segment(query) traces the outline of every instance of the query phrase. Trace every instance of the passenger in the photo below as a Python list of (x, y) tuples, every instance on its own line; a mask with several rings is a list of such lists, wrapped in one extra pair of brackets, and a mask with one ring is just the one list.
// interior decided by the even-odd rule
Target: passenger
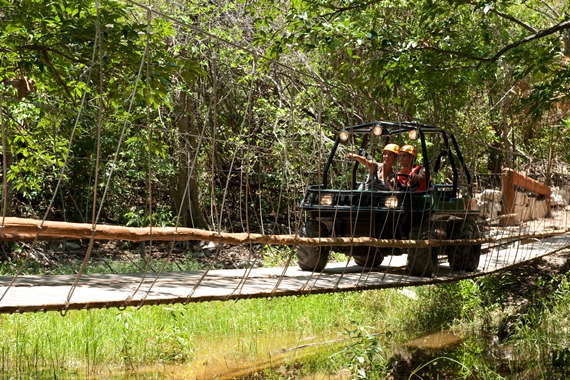
[(349, 160), (355, 160), (364, 166), (368, 168), (370, 173), (366, 178), (364, 190), (382, 190), (391, 189), (388, 178), (393, 172), (393, 165), (398, 157), (399, 147), (398, 145), (390, 143), (383, 148), (383, 156), (382, 163), (378, 164), (373, 158), (369, 160), (365, 157), (350, 153), (346, 155)]
[(399, 149), (398, 159), (401, 169), (398, 173), (398, 182), (400, 183), (400, 187), (408, 188), (414, 191), (423, 191), (427, 190), (427, 183), (426, 179), (425, 168), (420, 165), (414, 166), (417, 155), (416, 148), (410, 145), (404, 145)]

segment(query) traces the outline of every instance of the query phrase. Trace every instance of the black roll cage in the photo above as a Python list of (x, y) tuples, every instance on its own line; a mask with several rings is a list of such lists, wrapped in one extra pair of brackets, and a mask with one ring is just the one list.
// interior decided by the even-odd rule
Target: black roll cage
[[(456, 156), (466, 176), (469, 192), (472, 192), (471, 176), (465, 163), (454, 135), (440, 128), (429, 125), (412, 122), (397, 122), (375, 121), (341, 129), (337, 134), (332, 148), (324, 169), (321, 188), (326, 189), (328, 185), (328, 172), (338, 147), (341, 143), (340, 136), (343, 131), (352, 134), (364, 135), (359, 150), (359, 154), (366, 154), (366, 147), (375, 127), (379, 126), (382, 130), (382, 134), (378, 137), (385, 137), (385, 144), (389, 144), (391, 136), (404, 133), (408, 133), (413, 130), (417, 131), (422, 151), (423, 165), (426, 171), (426, 178), (430, 178), (430, 171), (425, 134), (441, 134), (446, 149), (448, 153), (450, 165), (453, 173), (452, 194), (453, 198), (457, 196), (458, 180), (458, 168), (455, 161)], [(352, 175), (353, 189), (356, 188), (356, 175), (359, 163), (355, 162), (352, 171)], [(451, 154), (450, 139), (455, 155)]]

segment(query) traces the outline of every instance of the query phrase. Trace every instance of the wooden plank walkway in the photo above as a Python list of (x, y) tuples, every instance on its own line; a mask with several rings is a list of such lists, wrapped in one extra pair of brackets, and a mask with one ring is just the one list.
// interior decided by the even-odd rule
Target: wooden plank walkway
[(4, 295), (0, 301), (0, 313), (14, 313), (46, 311), (151, 305), (283, 296), (413, 286), (453, 281), (494, 272), (570, 247), (570, 232), (528, 243), (517, 242), (486, 249), (477, 272), (463, 273), (451, 270), (446, 262), (441, 262), (438, 272), (433, 278), (422, 278), (405, 275), (404, 271), (406, 255), (385, 257), (382, 267), (371, 270), (350, 263), (330, 263), (322, 274), (301, 271), (298, 267), (280, 268), (264, 268), (249, 270), (221, 270), (163, 273), (157, 279), (155, 274), (104, 274), (82, 275), (74, 289), (75, 275), (44, 276), (18, 276), (12, 285), (13, 277), (6, 276), (0, 277), (0, 296)]

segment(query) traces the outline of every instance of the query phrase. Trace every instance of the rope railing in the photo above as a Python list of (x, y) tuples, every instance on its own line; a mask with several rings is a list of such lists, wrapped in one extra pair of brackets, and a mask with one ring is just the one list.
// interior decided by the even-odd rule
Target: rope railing
[[(570, 228), (563, 228), (519, 234), (514, 237), (510, 236), (469, 239), (440, 240), (381, 239), (370, 237), (302, 237), (296, 234), (287, 234), (233, 233), (181, 227), (128, 227), (97, 224), (94, 228), (91, 224), (50, 221), (10, 217), (6, 217), (4, 227), (0, 232), (0, 242), (29, 241), (36, 239), (41, 240), (89, 239), (92, 235), (94, 240), (121, 240), (134, 242), (157, 241), (197, 241), (219, 243), (234, 245), (263, 244), (286, 246), (300, 245), (307, 246), (367, 246), (397, 248), (424, 247), (437, 247), (457, 245), (469, 245), (491, 243), (501, 244), (502, 241), (507, 241), (531, 239), (541, 239), (570, 232)], [(39, 226), (42, 230), (37, 233)]]

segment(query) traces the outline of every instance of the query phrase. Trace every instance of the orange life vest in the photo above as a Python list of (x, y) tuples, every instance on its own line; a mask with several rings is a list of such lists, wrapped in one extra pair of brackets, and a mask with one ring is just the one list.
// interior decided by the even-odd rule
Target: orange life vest
[[(397, 173), (400, 174), (408, 174), (409, 177), (402, 176), (398, 176), (398, 181), (404, 186), (408, 186), (409, 178), (411, 178), (418, 174), (422, 168), (422, 166), (416, 166), (409, 172), (411, 173), (404, 173), (401, 171)], [(423, 191), (427, 190), (427, 183), (426, 179), (422, 180), (423, 181), (413, 183), (410, 185), (413, 191)]]

